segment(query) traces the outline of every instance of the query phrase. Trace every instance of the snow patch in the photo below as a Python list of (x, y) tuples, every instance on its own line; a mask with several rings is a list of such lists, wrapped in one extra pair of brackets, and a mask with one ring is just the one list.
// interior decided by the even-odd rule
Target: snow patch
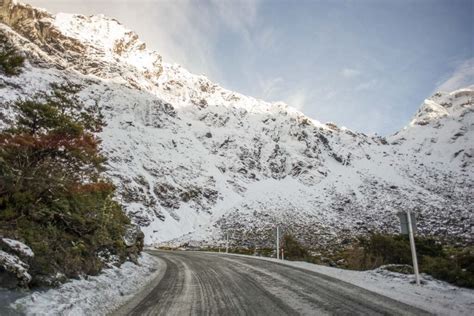
[(2, 241), (7, 245), (13, 250), (18, 252), (25, 256), (29, 257), (33, 257), (35, 255), (34, 254), (30, 247), (23, 243), (19, 241), (12, 239), (6, 238), (2, 238)]
[(119, 268), (115, 267), (104, 270), (103, 273), (97, 276), (91, 276), (86, 279), (74, 280), (64, 284), (57, 288), (44, 291), (34, 292), (11, 303), (10, 307), (15, 311), (29, 315), (105, 315), (114, 311), (136, 295), (146, 284), (155, 279), (159, 273), (159, 266), (156, 258), (144, 252), (139, 259), (139, 266), (127, 261)]

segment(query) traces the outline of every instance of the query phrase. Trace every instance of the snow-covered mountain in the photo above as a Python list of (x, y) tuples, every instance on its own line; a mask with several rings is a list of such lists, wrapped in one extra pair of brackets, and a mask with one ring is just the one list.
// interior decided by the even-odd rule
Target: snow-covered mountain
[(339, 127), (332, 123), (322, 124), (282, 103), (269, 103), (224, 89), (203, 76), (193, 75), (181, 67), (163, 62), (159, 53), (148, 50), (138, 36), (115, 20), (106, 17), (63, 14), (53, 15), (30, 6), (4, 1), (0, 14), (0, 30), (28, 59), (21, 75), (10, 77), (0, 75), (0, 121), (7, 122), (16, 115), (7, 102), (50, 90), (53, 83), (75, 85), (78, 97), (88, 106), (97, 106), (105, 117), (107, 125), (101, 133), (103, 148), (109, 160), (109, 175), (119, 189), (119, 197), (133, 220), (141, 225), (148, 243), (194, 241), (214, 244), (222, 241), (224, 232), (230, 232), (236, 243), (262, 245), (269, 242), (275, 223), (290, 231), (309, 245), (342, 243), (348, 237), (374, 230), (398, 231), (396, 212), (410, 208), (418, 213), (419, 232), (473, 242), (474, 168), (474, 128), (473, 87), (447, 93), (438, 93), (426, 100), (407, 127), (388, 138), (370, 136)]

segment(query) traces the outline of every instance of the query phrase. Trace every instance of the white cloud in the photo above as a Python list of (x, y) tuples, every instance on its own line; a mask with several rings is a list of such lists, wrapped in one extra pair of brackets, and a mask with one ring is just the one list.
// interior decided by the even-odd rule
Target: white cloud
[(179, 63), (196, 69), (207, 74), (218, 74), (218, 71), (213, 64), (212, 48), (218, 31), (213, 30), (208, 10), (200, 12), (193, 7), (190, 1), (164, 1), (159, 4), (159, 8), (150, 13), (156, 21), (156, 25), (153, 29), (155, 39), (154, 43), (159, 53), (163, 55), (166, 60)]
[(255, 40), (257, 44), (260, 49), (270, 49), (274, 48), (277, 43), (277, 36), (275, 31), (274, 28), (270, 27), (266, 27), (256, 33), (256, 38)]
[[(234, 31), (246, 36), (250, 34), (249, 30), (254, 24), (256, 22), (259, 4), (259, 1), (251, 0), (242, 0), (238, 1), (226, 0), (211, 0), (212, 9), (216, 11), (218, 16), (224, 24)], [(190, 1), (192, 6), (196, 6), (195, 1)]]
[(450, 77), (440, 84), (439, 84), (436, 91), (443, 91), (450, 92), (462, 88), (472, 85), (474, 85), (474, 58), (470, 58), (460, 64), (450, 76)]
[(301, 111), (303, 110), (309, 98), (308, 94), (304, 90), (300, 89), (289, 95), (285, 100), (288, 105)]
[(260, 97), (264, 100), (275, 100), (276, 97), (281, 90), (282, 88), (281, 86), (283, 82), (283, 78), (279, 77), (275, 77), (277, 78), (263, 79), (259, 79), (258, 82), (259, 89), (260, 93)]
[(355, 69), (349, 68), (345, 68), (341, 71), (341, 75), (346, 78), (352, 78), (356, 77), (360, 75), (360, 71), (359, 71)]
[(375, 79), (372, 79), (372, 80), (364, 82), (361, 83), (356, 86), (354, 90), (357, 91), (364, 91), (372, 89), (376, 87), (378, 83), (379, 82)]

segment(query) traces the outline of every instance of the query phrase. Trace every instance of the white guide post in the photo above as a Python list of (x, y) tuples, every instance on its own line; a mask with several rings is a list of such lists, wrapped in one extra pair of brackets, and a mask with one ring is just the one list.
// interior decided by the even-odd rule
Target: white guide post
[(280, 258), (279, 253), (279, 228), (277, 225), (276, 230), (276, 245), (277, 255), (277, 259), (279, 259)]
[(407, 217), (408, 223), (409, 237), (411, 249), (413, 264), (414, 271), (417, 285), (420, 285), (420, 280), (418, 267), (417, 256), (416, 252), (414, 236), (412, 224), (410, 211), (408, 209), (407, 212)]
[(226, 232), (226, 253), (228, 253), (229, 245), (229, 234), (230, 233)]

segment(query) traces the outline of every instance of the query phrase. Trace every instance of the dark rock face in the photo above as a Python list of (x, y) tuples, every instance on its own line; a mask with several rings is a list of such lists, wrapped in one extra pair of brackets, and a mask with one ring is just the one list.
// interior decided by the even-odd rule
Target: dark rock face
[(140, 253), (143, 249), (144, 243), (144, 235), (139, 226), (133, 224), (128, 226), (124, 238), (125, 244), (127, 247), (127, 252), (130, 260), (136, 264), (138, 264), (138, 257)]
[(31, 280), (31, 278), (27, 272), (29, 266), (23, 262), (17, 257), (13, 256), (7, 259), (5, 255), (0, 252), (0, 283), (2, 287), (9, 289), (22, 288), (26, 288)]

